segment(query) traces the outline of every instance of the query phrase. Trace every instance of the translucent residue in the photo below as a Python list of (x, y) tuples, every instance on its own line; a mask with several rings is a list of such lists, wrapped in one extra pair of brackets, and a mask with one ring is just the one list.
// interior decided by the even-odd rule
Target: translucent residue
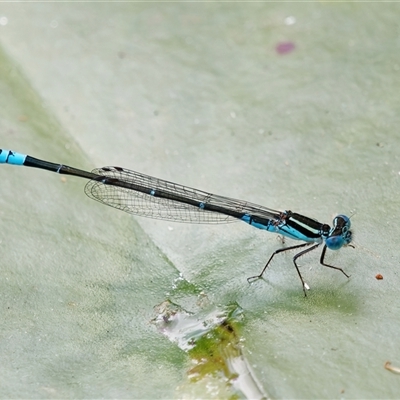
[[(184, 278), (181, 272), (178, 277), (174, 279), (172, 288), (175, 290), (179, 285), (182, 282), (186, 280)], [(164, 304), (163, 302), (162, 304)]]
[[(178, 388), (180, 397), (191, 398), (219, 398), (233, 398), (264, 399), (268, 397), (255, 377), (253, 372), (242, 351), (242, 342), (239, 331), (240, 322), (243, 317), (242, 310), (236, 304), (222, 309), (215, 309), (211, 311), (191, 313), (186, 311), (179, 306), (167, 300), (156, 307), (157, 317), (152, 321), (162, 333), (183, 350), (187, 352), (190, 359), (190, 366), (188, 372), (188, 381)], [(199, 298), (199, 304), (209, 306), (205, 293), (201, 292)]]
[(156, 311), (159, 315), (152, 321), (166, 337), (167, 336), (171, 341), (176, 343), (183, 350), (187, 351), (191, 349), (195, 346), (197, 340), (205, 335), (216, 326), (223, 322), (227, 315), (222, 314), (216, 310), (200, 319), (192, 314), (186, 311), (179, 306), (167, 300), (156, 307)]
[(6, 26), (8, 23), (8, 18), (4, 16), (1, 16), (0, 19), (0, 25), (2, 26)]

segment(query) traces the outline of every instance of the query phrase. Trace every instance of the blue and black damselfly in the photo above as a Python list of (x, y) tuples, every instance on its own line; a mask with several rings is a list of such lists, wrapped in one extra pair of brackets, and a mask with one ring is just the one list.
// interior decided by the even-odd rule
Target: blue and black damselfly
[(38, 168), (62, 174), (77, 176), (89, 180), (85, 187), (85, 192), (90, 198), (110, 206), (135, 215), (178, 222), (193, 223), (228, 223), (241, 220), (254, 227), (285, 236), (305, 243), (279, 249), (274, 252), (259, 275), (248, 278), (249, 282), (254, 279), (261, 278), (270, 263), (276, 254), (286, 251), (305, 248), (293, 256), (293, 262), (302, 283), (303, 290), (305, 295), (308, 288), (302, 277), (297, 262), (298, 258), (324, 244), (319, 261), (324, 266), (341, 271), (345, 276), (349, 277), (341, 268), (333, 266), (324, 262), (327, 249), (337, 250), (349, 244), (352, 239), (350, 218), (344, 215), (339, 215), (334, 218), (332, 227), (300, 214), (290, 211), (277, 211), (252, 203), (209, 193), (153, 177), (137, 172), (118, 167), (104, 167), (88, 172), (60, 164), (56, 164), (12, 151), (0, 149), (0, 163), (5, 163)]

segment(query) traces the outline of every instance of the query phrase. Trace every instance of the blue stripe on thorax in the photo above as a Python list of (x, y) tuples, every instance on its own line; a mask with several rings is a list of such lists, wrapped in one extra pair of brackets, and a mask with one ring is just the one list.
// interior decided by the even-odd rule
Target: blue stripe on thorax
[(284, 236), (291, 238), (295, 240), (300, 240), (306, 242), (312, 243), (313, 242), (322, 242), (322, 238), (321, 236), (315, 237), (311, 237), (306, 235), (302, 233), (296, 229), (284, 223), (280, 223), (276, 228), (275, 232)]
[(290, 215), (286, 220), (285, 218), (273, 220), (274, 219), (264, 219), (266, 223), (257, 222), (257, 217), (253, 217), (249, 214), (245, 214), (241, 219), (245, 222), (259, 229), (262, 229), (273, 233), (280, 234), (284, 236), (295, 240), (299, 240), (307, 242), (322, 242), (322, 237), (320, 236), (315, 237), (317, 232), (314, 230), (310, 231), (313, 235), (308, 236), (291, 226), (290, 225)]

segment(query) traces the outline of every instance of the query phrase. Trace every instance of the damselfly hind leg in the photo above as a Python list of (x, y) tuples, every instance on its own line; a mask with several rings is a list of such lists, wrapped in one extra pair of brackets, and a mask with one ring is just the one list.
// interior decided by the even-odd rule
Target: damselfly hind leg
[[(293, 258), (293, 262), (295, 266), (298, 273), (300, 279), (302, 283), (302, 286), (305, 297), (307, 297), (306, 290), (307, 289), (308, 291), (309, 287), (305, 283), (300, 272), (299, 267), (296, 262), (297, 259), (307, 253), (310, 252), (315, 249), (319, 246), (319, 243), (317, 243), (306, 249), (296, 254)], [(306, 243), (306, 245), (310, 245), (310, 243)]]
[[(304, 243), (302, 244), (279, 249), (274, 252), (273, 252), (268, 261), (259, 275), (252, 276), (246, 279), (250, 283), (255, 280), (258, 279), (262, 278), (263, 275), (270, 263), (274, 257), (276, 255), (280, 253), (309, 246), (310, 246), (310, 243)], [(317, 244), (308, 249), (305, 250), (298, 253), (293, 257), (293, 261), (296, 269), (300, 278), (305, 296), (306, 296), (305, 288), (305, 284), (295, 260), (302, 255), (314, 249), (319, 245)]]

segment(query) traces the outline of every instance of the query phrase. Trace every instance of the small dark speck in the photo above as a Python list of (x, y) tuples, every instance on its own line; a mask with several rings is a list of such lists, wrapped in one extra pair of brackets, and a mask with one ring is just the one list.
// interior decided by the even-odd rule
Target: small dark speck
[(153, 112), (155, 116), (158, 116), (159, 115), (159, 111), (158, 110), (154, 110), (154, 112)]
[(377, 142), (376, 145), (378, 147), (383, 147), (383, 144), (379, 142)]
[(126, 57), (126, 53), (122, 51), (120, 51), (118, 52), (118, 56), (120, 59), (124, 59)]

